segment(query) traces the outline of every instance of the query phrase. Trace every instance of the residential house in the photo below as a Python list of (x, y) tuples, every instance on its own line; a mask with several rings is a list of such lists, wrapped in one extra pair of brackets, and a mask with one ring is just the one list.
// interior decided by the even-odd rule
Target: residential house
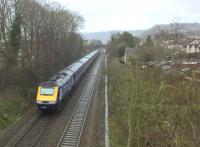
[(196, 40), (188, 44), (186, 49), (186, 53), (200, 53), (200, 40)]

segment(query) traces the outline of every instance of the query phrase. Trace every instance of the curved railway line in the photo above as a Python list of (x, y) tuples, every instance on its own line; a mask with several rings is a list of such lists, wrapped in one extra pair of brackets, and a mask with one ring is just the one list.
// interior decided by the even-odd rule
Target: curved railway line
[[(77, 100), (72, 100), (73, 98), (70, 99), (72, 104), (67, 104), (63, 106), (61, 106), (66, 108), (62, 108), (59, 111), (49, 115), (50, 114), (44, 114), (38, 111), (35, 112), (34, 117), (30, 117), (30, 118), (29, 122), (19, 129), (19, 131), (14, 133), (13, 135), (10, 139), (4, 146), (8, 147), (13, 146), (19, 147), (36, 146), (42, 146), (44, 141), (43, 139), (46, 135), (51, 130), (55, 127), (55, 133), (54, 131), (55, 138), (54, 142), (58, 142), (50, 145), (55, 146), (64, 146), (69, 147), (67, 146), (75, 147), (79, 146), (80, 140), (81, 140), (81, 136), (89, 107), (95, 86), (96, 80), (96, 78), (101, 61), (102, 55), (100, 55), (100, 56), (95, 62), (92, 66), (91, 71), (90, 69), (89, 74), (85, 80), (86, 84), (85, 85), (83, 81), (82, 83), (86, 86), (84, 86), (83, 91), (77, 98)], [(71, 108), (67, 108), (67, 105), (71, 105)], [(58, 135), (57, 138), (58, 138), (56, 141), (56, 135)], [(51, 139), (47, 138), (50, 141), (51, 143)], [(50, 146), (47, 143), (46, 146)]]

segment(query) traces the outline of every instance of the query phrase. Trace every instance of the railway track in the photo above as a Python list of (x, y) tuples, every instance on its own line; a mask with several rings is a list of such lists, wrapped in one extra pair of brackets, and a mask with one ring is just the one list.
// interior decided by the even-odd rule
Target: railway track
[(23, 125), (20, 130), (17, 131), (19, 132), (14, 132), (17, 134), (13, 134), (12, 138), (10, 138), (9, 142), (3, 146), (8, 147), (15, 146), (16, 144), (20, 142), (20, 141), (29, 131), (35, 124), (39, 119), (41, 115), (42, 114), (37, 112), (39, 111), (34, 111), (33, 115), (32, 116), (28, 122), (25, 122), (27, 123)]
[(89, 76), (88, 81), (84, 90), (81, 95), (77, 104), (70, 119), (70, 120), (66, 126), (66, 127), (58, 144), (57, 147), (78, 147), (80, 143), (81, 137), (83, 130), (86, 118), (90, 104), (94, 89), (95, 86), (97, 73), (99, 68), (101, 58), (99, 60), (91, 75)]
[(12, 146), (19, 147), (25, 147), (29, 146), (30, 147), (35, 145), (40, 137), (44, 133), (46, 129), (48, 129), (50, 122), (51, 124), (54, 120), (55, 115), (50, 115), (46, 114), (38, 113), (37, 118), (36, 118), (27, 126), (26, 124), (19, 133), (18, 131), (17, 134), (12, 138), (11, 139), (5, 146), (6, 147), (14, 147)]
[(49, 125), (52, 121), (51, 117), (43, 115), (35, 122), (35, 123), (30, 129), (30, 130), (25, 133), (22, 137), (17, 140), (14, 146), (19, 147), (21, 147), (34, 146), (37, 142), (40, 137), (48, 127)]
[[(72, 143), (72, 139), (75, 143), (76, 140), (76, 146), (78, 146), (80, 141), (84, 125), (88, 110), (91, 99), (94, 89), (95, 86), (97, 73), (100, 65), (101, 57), (95, 62), (93, 66), (92, 71), (90, 71), (87, 82), (81, 95), (77, 101), (78, 101), (71, 110), (73, 111), (70, 115), (70, 119), (66, 119), (62, 113), (61, 113), (63, 116), (61, 120), (60, 119), (61, 124), (56, 124), (54, 125), (65, 126), (64, 131), (57, 145), (58, 146), (62, 146), (66, 143)], [(30, 123), (24, 125), (19, 132), (16, 133), (5, 146), (7, 147), (16, 146), (16, 147), (39, 146), (42, 137), (44, 137), (52, 125), (57, 122), (60, 117), (56, 114), (48, 115), (49, 114), (44, 114), (37, 112), (34, 118), (31, 118)], [(71, 131), (71, 135), (70, 137), (67, 133)], [(77, 138), (78, 139), (74, 140), (73, 139)]]

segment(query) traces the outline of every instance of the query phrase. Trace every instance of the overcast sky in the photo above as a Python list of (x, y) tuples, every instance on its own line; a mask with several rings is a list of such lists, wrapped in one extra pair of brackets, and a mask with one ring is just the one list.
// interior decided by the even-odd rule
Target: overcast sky
[(79, 31), (84, 32), (93, 32), (113, 30), (127, 30), (146, 29), (151, 27), (156, 24), (167, 24), (172, 22), (175, 20), (179, 22), (200, 22), (200, 0), (53, 0), (59, 2), (63, 6), (70, 10), (78, 13), (85, 18), (84, 28)]

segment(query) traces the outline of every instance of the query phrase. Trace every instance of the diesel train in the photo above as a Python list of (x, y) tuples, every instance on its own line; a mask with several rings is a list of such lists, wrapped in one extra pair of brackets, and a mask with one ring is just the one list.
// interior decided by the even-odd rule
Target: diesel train
[(62, 102), (65, 96), (69, 95), (72, 89), (77, 83), (80, 79), (81, 76), (85, 73), (88, 68), (94, 61), (98, 56), (100, 51), (96, 50), (90, 53), (74, 63), (62, 70), (48, 80), (40, 84), (38, 88), (36, 100), (36, 103), (39, 109), (43, 111), (44, 110), (48, 110), (53, 111), (57, 109)]

